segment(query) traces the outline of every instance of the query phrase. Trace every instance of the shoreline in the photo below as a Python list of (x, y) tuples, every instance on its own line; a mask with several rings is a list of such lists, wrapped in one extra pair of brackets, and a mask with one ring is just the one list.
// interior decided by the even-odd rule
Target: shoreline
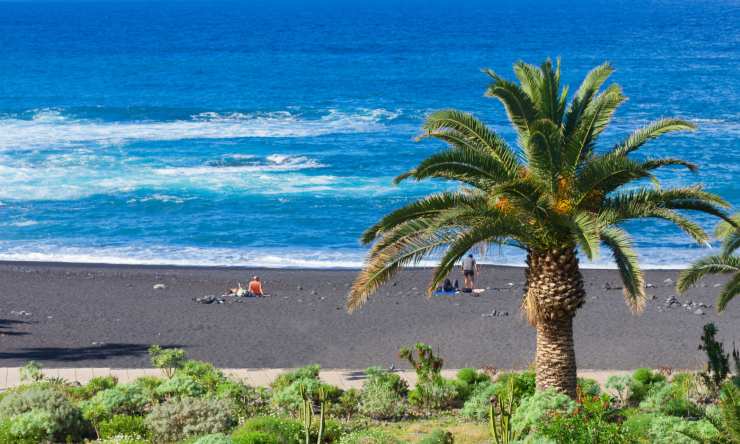
[[(0, 262), (0, 367), (17, 367), (32, 359), (47, 368), (94, 367), (149, 368), (147, 348), (152, 344), (185, 348), (190, 357), (228, 368), (288, 368), (317, 363), (326, 368), (405, 367), (397, 354), (400, 347), (421, 341), (432, 345), (450, 368), (474, 367), (527, 368), (534, 356), (534, 331), (518, 313), (525, 273), (521, 267), (483, 266), (478, 287), (487, 289), (482, 296), (426, 297), (424, 290), (431, 272), (429, 268), (406, 269), (352, 316), (344, 309), (344, 299), (357, 270), (337, 269), (282, 269), (243, 267), (200, 267), (20, 262)], [(578, 365), (589, 369), (630, 370), (641, 366), (697, 369), (704, 365), (704, 354), (697, 350), (703, 324), (714, 321), (727, 348), (740, 340), (740, 305), (731, 304), (721, 316), (708, 307), (701, 316), (682, 308), (665, 309), (664, 300), (675, 293), (676, 270), (647, 270), (650, 297), (644, 314), (633, 317), (623, 300), (617, 271), (606, 269), (583, 269), (588, 297), (574, 324)], [(224, 304), (197, 304), (193, 298), (222, 294), (226, 289), (245, 282), (253, 274), (260, 274), (269, 297), (226, 300)], [(712, 305), (724, 276), (710, 278), (680, 298)], [(452, 279), (463, 279), (456, 270)]]
[[(0, 260), (0, 266), (30, 266), (84, 268), (159, 269), (169, 269), (218, 270), (222, 271), (241, 270), (261, 270), (268, 271), (273, 270), (296, 271), (326, 271), (349, 272), (358, 272), (361, 267), (344, 267), (338, 266), (316, 267), (290, 266), (280, 267), (237, 265), (230, 266), (226, 265), (168, 264), (169, 263), (154, 264), (87, 262), (41, 261)], [(678, 272), (685, 269), (689, 266), (668, 265), (664, 266), (654, 266), (640, 267), (644, 271), (655, 271)], [(526, 265), (521, 265), (486, 263), (482, 262), (478, 264), (483, 268), (498, 269), (523, 269)], [(580, 264), (581, 270), (607, 271), (617, 271), (616, 266), (612, 267), (594, 266)], [(430, 270), (435, 267), (430, 265), (407, 266), (406, 268), (412, 270)]]

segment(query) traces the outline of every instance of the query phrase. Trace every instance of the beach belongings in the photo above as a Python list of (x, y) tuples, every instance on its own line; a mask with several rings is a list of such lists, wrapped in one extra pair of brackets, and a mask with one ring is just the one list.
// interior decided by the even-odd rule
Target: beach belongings
[(455, 290), (449, 291), (440, 290), (436, 290), (433, 294), (435, 296), (454, 296), (459, 293), (459, 292)]
[(223, 304), (224, 302), (223, 298), (219, 298), (214, 295), (207, 295), (205, 296), (193, 298), (196, 303), (205, 304), (212, 304), (214, 303)]
[(153, 289), (156, 290), (166, 289), (166, 285), (161, 283), (159, 283), (154, 285), (153, 284)]

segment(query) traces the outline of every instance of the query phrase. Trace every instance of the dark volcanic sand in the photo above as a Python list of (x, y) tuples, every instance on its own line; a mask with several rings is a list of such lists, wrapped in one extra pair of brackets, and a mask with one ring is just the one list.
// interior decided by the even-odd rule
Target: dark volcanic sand
[[(486, 267), (477, 286), (492, 288), (479, 297), (463, 296), (427, 299), (422, 293), (431, 270), (417, 269), (406, 271), (372, 298), (366, 306), (351, 316), (343, 309), (344, 298), (355, 271), (306, 270), (259, 270), (271, 298), (244, 299), (242, 303), (203, 305), (192, 302), (193, 297), (221, 293), (239, 280), (244, 284), (255, 270), (231, 269), (15, 263), (0, 263), (0, 366), (18, 366), (32, 359), (47, 367), (150, 367), (145, 349), (152, 343), (186, 348), (191, 357), (210, 361), (221, 367), (293, 367), (317, 362), (326, 368), (362, 368), (372, 365), (402, 365), (397, 356), (398, 347), (420, 341), (432, 344), (445, 359), (446, 368), (489, 365), (499, 368), (524, 368), (533, 360), (534, 331), (518, 314), (523, 279), (521, 268)], [(735, 301), (722, 316), (711, 307), (704, 316), (678, 308), (661, 311), (665, 298), (674, 293), (674, 285), (664, 283), (666, 277), (676, 281), (676, 271), (647, 271), (647, 281), (657, 286), (647, 291), (655, 296), (642, 316), (632, 316), (623, 301), (621, 290), (604, 290), (604, 283), (619, 284), (616, 271), (584, 270), (588, 294), (587, 302), (575, 319), (578, 367), (585, 369), (630, 369), (642, 366), (682, 368), (701, 368), (704, 356), (697, 349), (703, 323), (715, 322), (728, 346), (740, 339), (740, 301)], [(712, 304), (722, 278), (711, 278), (682, 298)], [(510, 312), (508, 317), (483, 317), (494, 310)], [(158, 282), (168, 286), (163, 290), (152, 289)]]

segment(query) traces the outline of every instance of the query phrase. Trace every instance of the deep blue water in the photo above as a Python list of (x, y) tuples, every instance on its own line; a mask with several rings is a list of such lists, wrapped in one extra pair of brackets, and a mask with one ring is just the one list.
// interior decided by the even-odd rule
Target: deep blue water
[[(381, 2), (348, 5), (341, 2), (164, 3), (160, 2), (0, 2), (0, 259), (69, 260), (75, 261), (288, 266), (357, 266), (364, 252), (357, 239), (362, 230), (386, 212), (418, 196), (447, 187), (439, 182), (392, 186), (390, 180), (442, 145), (412, 141), (426, 113), (451, 106), (473, 112), (515, 143), (500, 104), (481, 96), (487, 83), (479, 68), (489, 67), (511, 77), (511, 64), (520, 59), (539, 64), (546, 56), (561, 56), (564, 81), (574, 87), (590, 68), (608, 59), (618, 69), (612, 79), (622, 84), (630, 101), (622, 108), (602, 148), (651, 119), (675, 115), (690, 119), (701, 126), (696, 133), (669, 137), (644, 149), (645, 155), (675, 155), (702, 165), (698, 176), (675, 170), (661, 175), (671, 185), (699, 182), (740, 206), (740, 5), (737, 1), (557, 2), (469, 2), (451, 1)], [(675, 229), (654, 222), (631, 226), (645, 264), (656, 266), (678, 265), (706, 253)], [(508, 251), (494, 250), (489, 261), (514, 264), (520, 258)], [(701, 217), (702, 224), (710, 229), (715, 221)]]

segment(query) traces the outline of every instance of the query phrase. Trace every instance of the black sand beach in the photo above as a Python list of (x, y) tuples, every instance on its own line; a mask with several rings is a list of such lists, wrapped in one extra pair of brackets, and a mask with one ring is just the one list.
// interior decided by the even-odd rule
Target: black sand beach
[[(485, 267), (478, 286), (489, 289), (480, 297), (463, 296), (427, 298), (423, 293), (430, 269), (408, 270), (384, 288), (360, 312), (350, 315), (344, 310), (344, 297), (356, 271), (336, 270), (269, 270), (20, 263), (0, 263), (0, 366), (19, 366), (32, 359), (47, 367), (150, 367), (146, 351), (149, 344), (184, 347), (193, 358), (211, 361), (220, 367), (294, 367), (316, 362), (327, 368), (362, 368), (370, 365), (403, 366), (397, 355), (398, 347), (420, 341), (433, 345), (445, 359), (446, 368), (469, 366), (524, 368), (533, 360), (534, 332), (518, 312), (523, 282), (523, 270), (510, 267)], [(697, 349), (703, 323), (715, 322), (727, 346), (740, 341), (740, 304), (731, 304), (725, 314), (717, 315), (714, 308), (665, 308), (665, 299), (673, 294), (677, 271), (647, 271), (647, 281), (656, 287), (646, 290), (653, 298), (642, 316), (632, 316), (623, 301), (621, 290), (606, 288), (620, 285), (616, 270), (584, 270), (589, 298), (575, 321), (578, 366), (584, 369), (630, 369), (640, 366), (683, 368), (701, 368), (704, 356)], [(193, 298), (211, 294), (218, 295), (255, 273), (261, 276), (271, 297), (230, 303), (205, 305), (194, 303)], [(682, 297), (680, 301), (713, 304), (720, 278), (712, 278)], [(508, 312), (508, 316), (489, 316), (493, 311)], [(165, 284), (165, 289), (154, 289), (155, 284)]]

